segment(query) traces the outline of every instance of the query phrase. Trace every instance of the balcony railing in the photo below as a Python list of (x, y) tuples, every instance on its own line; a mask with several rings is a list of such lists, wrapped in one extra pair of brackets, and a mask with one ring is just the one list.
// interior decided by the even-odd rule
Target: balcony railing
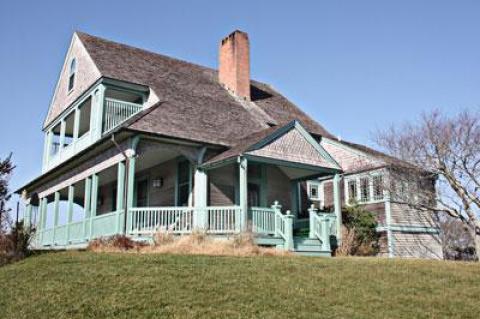
[(121, 124), (129, 118), (137, 113), (142, 110), (142, 105), (118, 100), (110, 98), (105, 98), (104, 112), (102, 130), (104, 134), (110, 131), (116, 127)]

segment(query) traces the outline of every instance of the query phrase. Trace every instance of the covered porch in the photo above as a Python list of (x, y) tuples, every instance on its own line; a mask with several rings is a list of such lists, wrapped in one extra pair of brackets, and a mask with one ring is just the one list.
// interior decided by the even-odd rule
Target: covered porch
[[(85, 172), (73, 181), (65, 181), (42, 193), (38, 206), (39, 214), (35, 247), (46, 249), (59, 249), (84, 246), (92, 239), (117, 234), (125, 234), (139, 240), (149, 240), (156, 232), (163, 231), (180, 235), (198, 231), (223, 237), (249, 231), (253, 233), (258, 244), (273, 246), (292, 251), (306, 245), (318, 252), (330, 253), (330, 240), (332, 236), (340, 240), (339, 225), (341, 226), (339, 171), (325, 154), (319, 153), (317, 149), (305, 151), (304, 136), (294, 125), (281, 134), (264, 138), (239, 154), (226, 158), (217, 156), (218, 151), (210, 151), (206, 146), (173, 144), (157, 139), (138, 136), (130, 137), (124, 156), (117, 156), (114, 164), (104, 165), (91, 174)], [(303, 188), (306, 180), (335, 175), (335, 204), (332, 212), (322, 212), (314, 207), (310, 207)], [(301, 224), (308, 228), (308, 238), (299, 239), (294, 236), (294, 228)], [(279, 144), (293, 152), (303, 152), (309, 155), (302, 158), (296, 158), (278, 151)], [(300, 150), (292, 147), (292, 143), (304, 147)], [(31, 202), (29, 211), (34, 211), (35, 203)]]

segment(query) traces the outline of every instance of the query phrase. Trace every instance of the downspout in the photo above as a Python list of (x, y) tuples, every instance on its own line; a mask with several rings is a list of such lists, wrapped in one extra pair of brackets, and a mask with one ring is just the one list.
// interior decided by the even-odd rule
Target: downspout
[(123, 149), (118, 144), (115, 139), (115, 134), (112, 134), (111, 139), (111, 140), (115, 146), (121, 153), (125, 160), (125, 164), (124, 185), (123, 193), (124, 201), (123, 199), (124, 213), (124, 217), (123, 234), (126, 235), (127, 233), (127, 229), (128, 207), (128, 202), (127, 204), (128, 196), (128, 192), (129, 170), (129, 162), (130, 160)]

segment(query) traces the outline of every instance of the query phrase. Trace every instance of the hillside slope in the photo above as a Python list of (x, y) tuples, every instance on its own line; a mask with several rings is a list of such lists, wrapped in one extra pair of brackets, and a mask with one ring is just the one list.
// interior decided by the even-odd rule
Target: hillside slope
[(347, 258), (269, 257), (244, 258), (191, 256), (122, 254), (106, 254), (82, 252), (64, 252), (43, 254), (0, 268), (0, 318), (162, 318), (166, 317), (187, 318), (255, 317), (264, 318), (336, 318), (340, 317), (361, 318), (477, 318), (480, 311), (480, 268), (478, 264), (412, 260), (361, 259)]

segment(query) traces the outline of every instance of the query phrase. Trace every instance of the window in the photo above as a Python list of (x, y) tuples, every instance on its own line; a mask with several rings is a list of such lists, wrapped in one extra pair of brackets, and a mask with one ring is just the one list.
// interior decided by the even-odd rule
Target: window
[(177, 170), (177, 201), (176, 206), (188, 206), (190, 191), (190, 165), (188, 161), (182, 161), (178, 163)]
[(318, 199), (319, 197), (319, 188), (318, 184), (310, 184), (309, 187), (309, 195), (310, 199)]
[(347, 189), (348, 199), (348, 204), (357, 200), (357, 184), (356, 180), (348, 180), (347, 184), (348, 190)]
[(381, 175), (377, 175), (373, 176), (373, 199), (376, 200), (382, 200), (383, 198), (383, 176)]
[(75, 76), (77, 68), (77, 63), (75, 58), (73, 58), (70, 64), (69, 74), (68, 87), (68, 92), (72, 91), (74, 87), (75, 81)]
[(360, 178), (360, 201), (363, 202), (367, 202), (371, 199), (370, 198), (369, 177), (364, 177)]

